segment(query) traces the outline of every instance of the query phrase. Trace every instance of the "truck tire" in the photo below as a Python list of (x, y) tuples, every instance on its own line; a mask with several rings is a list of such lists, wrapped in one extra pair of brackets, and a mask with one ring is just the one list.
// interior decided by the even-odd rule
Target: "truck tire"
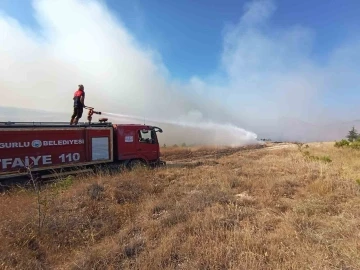
[(131, 160), (128, 165), (131, 170), (138, 168), (146, 168), (147, 166), (147, 165), (143, 160), (137, 159), (133, 159), (135, 160)]

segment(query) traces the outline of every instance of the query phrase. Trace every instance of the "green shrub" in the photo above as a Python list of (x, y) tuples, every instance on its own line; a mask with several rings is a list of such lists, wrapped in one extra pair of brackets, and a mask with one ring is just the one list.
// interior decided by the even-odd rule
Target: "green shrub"
[(332, 162), (331, 158), (328, 156), (322, 156), (318, 158), (320, 159), (318, 160), (325, 162), (325, 163), (329, 163)]
[(309, 151), (306, 151), (302, 152), (306, 159), (311, 160), (317, 161), (321, 161), (327, 163), (328, 163), (332, 162), (331, 158), (328, 156), (317, 156), (311, 155)]
[(350, 146), (352, 149), (360, 149), (360, 141), (355, 141), (351, 143)]
[(350, 144), (351, 143), (347, 140), (343, 139), (341, 141), (337, 142), (336, 141), (334, 146), (340, 148), (340, 147), (349, 146)]
[(63, 179), (61, 179), (51, 184), (52, 187), (56, 190), (65, 190), (69, 188), (70, 188), (73, 183), (74, 178), (70, 175)]
[(308, 159), (316, 161), (321, 161), (327, 163), (328, 163), (332, 162), (331, 158), (328, 156), (315, 156), (311, 155), (306, 157), (308, 157)]

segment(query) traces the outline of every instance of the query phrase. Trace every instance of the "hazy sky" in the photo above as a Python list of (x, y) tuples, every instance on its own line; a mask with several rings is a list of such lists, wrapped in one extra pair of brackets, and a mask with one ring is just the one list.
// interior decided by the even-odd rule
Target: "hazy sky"
[(214, 1), (135, 1), (37, 0), (33, 1), (11, 0), (1, 0), (0, 5), (0, 82), (0, 106), (11, 106), (71, 112), (71, 97), (78, 83), (84, 84), (87, 97), (86, 103), (104, 111), (167, 119), (197, 122), (209, 120), (221, 123), (229, 122), (258, 133), (270, 129), (276, 133), (276, 121), (285, 117), (312, 122), (329, 122), (337, 120), (350, 120), (358, 118), (360, 104), (358, 66), (360, 58), (360, 37), (358, 32), (360, 1), (269, 1)]

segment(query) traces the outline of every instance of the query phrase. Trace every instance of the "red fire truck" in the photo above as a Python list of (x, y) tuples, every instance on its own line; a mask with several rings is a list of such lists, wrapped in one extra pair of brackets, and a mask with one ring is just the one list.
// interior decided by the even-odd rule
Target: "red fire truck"
[(152, 126), (136, 124), (114, 124), (107, 122), (107, 119), (102, 119), (95, 123), (84, 123), (73, 126), (66, 123), (47, 123), (33, 122), (29, 123), (5, 122), (0, 123), (0, 180), (20, 176), (28, 175), (29, 169), (41, 178), (48, 178), (55, 175), (87, 171), (98, 165), (123, 166), (132, 167), (138, 164), (144, 164), (149, 166), (166, 165), (160, 158), (160, 150), (157, 132), (162, 132), (161, 128)]

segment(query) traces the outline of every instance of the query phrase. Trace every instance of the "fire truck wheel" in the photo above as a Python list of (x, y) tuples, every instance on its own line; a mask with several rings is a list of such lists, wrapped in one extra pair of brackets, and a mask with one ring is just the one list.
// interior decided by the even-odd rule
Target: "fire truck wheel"
[(129, 168), (131, 169), (135, 169), (141, 167), (146, 167), (146, 163), (144, 161), (137, 159), (133, 159), (135, 160), (131, 160), (129, 163)]

